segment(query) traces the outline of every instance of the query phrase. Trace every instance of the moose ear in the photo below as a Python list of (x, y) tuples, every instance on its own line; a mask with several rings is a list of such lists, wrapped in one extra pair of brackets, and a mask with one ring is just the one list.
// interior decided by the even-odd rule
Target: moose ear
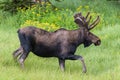
[(93, 42), (87, 41), (85, 40), (83, 44), (84, 44), (84, 47), (89, 47), (92, 43)]

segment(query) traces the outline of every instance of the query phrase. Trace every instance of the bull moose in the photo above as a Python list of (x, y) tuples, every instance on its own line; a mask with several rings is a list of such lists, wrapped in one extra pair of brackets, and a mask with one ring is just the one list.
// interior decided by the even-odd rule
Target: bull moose
[(74, 54), (77, 48), (80, 44), (83, 44), (85, 48), (86, 47), (90, 46), (92, 43), (96, 46), (100, 45), (101, 41), (97, 36), (90, 32), (90, 30), (94, 28), (98, 23), (99, 23), (100, 19), (98, 15), (96, 19), (93, 23), (89, 24), (91, 19), (91, 16), (89, 16), (90, 12), (89, 11), (85, 17), (83, 17), (81, 11), (80, 13), (76, 13), (74, 16), (74, 22), (81, 28), (79, 28), (75, 30), (67, 30), (62, 28), (57, 30), (53, 32), (49, 32), (42, 29), (41, 29), (31, 26), (23, 28), (20, 28), (18, 31), (18, 35), (20, 42), (20, 46), (17, 50), (13, 52), (13, 56), (16, 61), (18, 57), (18, 61), (22, 68), (23, 66), (24, 68), (24, 62), (30, 52), (31, 52), (38, 56), (42, 57), (46, 57), (46, 58), (50, 57), (54, 57), (58, 58), (59, 64), (60, 67), (63, 72), (65, 68), (65, 60), (80, 60), (82, 62), (83, 70), (84, 74), (87, 70), (86, 69), (86, 64), (85, 66), (84, 60), (82, 56), (76, 55)]

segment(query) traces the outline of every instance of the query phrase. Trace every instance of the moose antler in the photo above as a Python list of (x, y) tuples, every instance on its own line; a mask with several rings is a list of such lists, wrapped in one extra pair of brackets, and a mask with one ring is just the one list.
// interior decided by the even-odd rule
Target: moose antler
[[(86, 25), (88, 25), (92, 17), (91, 15), (89, 18), (87, 17), (89, 16), (90, 12), (88, 12), (85, 18), (87, 21), (86, 20)], [(88, 18), (88, 20), (86, 19)]]
[(96, 20), (91, 24), (90, 23), (89, 30), (94, 28), (99, 22), (100, 20), (99, 15)]
[(80, 13), (74, 15), (75, 20), (75, 24), (76, 23), (80, 26), (84, 26), (85, 23), (84, 18), (82, 15), (81, 11)]
[[(89, 17), (90, 14), (90, 12), (87, 13), (86, 17), (82, 16), (82, 13), (81, 12), (74, 15), (75, 23), (78, 24), (79, 26), (81, 26), (81, 27), (87, 27), (88, 30), (90, 30), (94, 28), (99, 23), (100, 19), (98, 15), (97, 19), (92, 24), (90, 24), (90, 26), (89, 26), (90, 20), (91, 20), (92, 16)], [(89, 18), (88, 17), (89, 17)]]

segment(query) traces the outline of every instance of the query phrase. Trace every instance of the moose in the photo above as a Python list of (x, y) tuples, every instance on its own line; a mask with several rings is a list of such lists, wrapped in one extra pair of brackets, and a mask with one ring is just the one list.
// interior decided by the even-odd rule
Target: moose
[(85, 48), (86, 47), (90, 46), (92, 43), (96, 46), (100, 45), (101, 44), (101, 40), (97, 36), (90, 32), (90, 30), (94, 28), (98, 23), (99, 23), (100, 19), (98, 15), (96, 19), (93, 23), (89, 24), (91, 19), (90, 13), (89, 11), (85, 17), (83, 17), (81, 11), (80, 13), (76, 13), (74, 16), (74, 22), (81, 28), (79, 28), (75, 30), (67, 30), (63, 28), (57, 30), (53, 32), (49, 32), (45, 30), (37, 28), (33, 26), (29, 26), (24, 28), (20, 28), (18, 31), (18, 35), (20, 42), (20, 46), (17, 50), (13, 52), (13, 58), (18, 61), (21, 67), (24, 68), (24, 62), (30, 52), (31, 52), (38, 56), (42, 57), (46, 57), (46, 58), (50, 57), (54, 57), (58, 58), (59, 66), (62, 71), (66, 70), (65, 69), (65, 60), (80, 60), (82, 63), (83, 70), (84, 74), (87, 70), (86, 71), (86, 66), (84, 62), (84, 60), (82, 56), (76, 55), (74, 54), (77, 48), (80, 44), (83, 44)]

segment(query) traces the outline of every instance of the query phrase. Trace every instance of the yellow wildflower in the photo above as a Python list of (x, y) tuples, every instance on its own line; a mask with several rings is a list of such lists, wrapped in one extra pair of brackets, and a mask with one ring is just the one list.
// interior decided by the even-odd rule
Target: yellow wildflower
[(24, 24), (20, 26), (22, 27), (27, 26), (31, 26), (29, 25), (33, 26), (37, 26), (36, 27), (44, 29), (48, 31), (54, 31), (60, 28), (58, 27), (60, 26), (56, 26), (56, 25), (52, 23), (52, 24), (45, 22), (47, 23), (40, 23), (39, 21), (27, 20), (26, 20)]
[(58, 9), (59, 8), (55, 8), (56, 12)]
[(37, 14), (38, 18), (40, 15), (41, 14)]
[(78, 12), (81, 11), (82, 7), (83, 6), (80, 6), (76, 9)]
[(84, 6), (85, 9), (89, 9), (89, 6)]
[(35, 14), (35, 12), (32, 12), (32, 14)]

